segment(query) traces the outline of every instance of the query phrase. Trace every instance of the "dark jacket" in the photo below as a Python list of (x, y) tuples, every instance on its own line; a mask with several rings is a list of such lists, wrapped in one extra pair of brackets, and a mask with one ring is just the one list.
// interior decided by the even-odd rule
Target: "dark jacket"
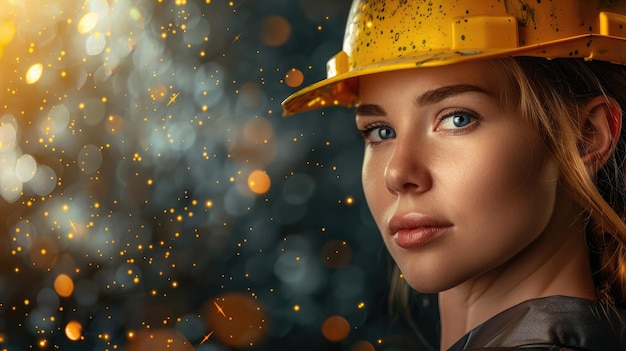
[(571, 351), (626, 351), (626, 309), (607, 308), (600, 303), (584, 299), (561, 296), (553, 296), (526, 301), (502, 312), (472, 330), (452, 346), (447, 351), (476, 350), (503, 351), (508, 350), (541, 351)]

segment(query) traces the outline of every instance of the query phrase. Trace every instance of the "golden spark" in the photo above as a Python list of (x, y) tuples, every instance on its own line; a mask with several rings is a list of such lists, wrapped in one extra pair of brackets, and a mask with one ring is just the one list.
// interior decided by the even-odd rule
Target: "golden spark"
[(167, 105), (168, 106), (169, 106), (173, 103), (177, 101), (176, 100), (180, 94), (180, 92), (179, 92), (172, 94), (172, 95)]
[(74, 232), (78, 231), (76, 229), (76, 223), (74, 222), (70, 219), (69, 221), (70, 225), (70, 226)]
[(236, 35), (233, 40), (233, 43), (239, 41), (239, 40), (243, 33), (240, 33)]
[(214, 303), (218, 311), (223, 317), (227, 318), (227, 317), (224, 311), (223, 312), (223, 308), (217, 304), (218, 303), (214, 301)]
[(215, 331), (211, 331), (210, 333), (205, 336), (204, 337), (202, 341), (200, 342), (200, 346), (201, 345), (207, 341), (208, 341), (211, 336), (214, 332)]

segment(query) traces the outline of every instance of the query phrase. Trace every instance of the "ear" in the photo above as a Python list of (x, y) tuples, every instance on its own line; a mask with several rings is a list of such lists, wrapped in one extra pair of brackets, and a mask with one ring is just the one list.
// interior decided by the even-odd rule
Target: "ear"
[(617, 101), (611, 97), (599, 96), (591, 100), (582, 111), (581, 122), (581, 130), (584, 144), (581, 156), (584, 163), (590, 175), (593, 176), (606, 162), (614, 150), (621, 131), (622, 117), (621, 107)]

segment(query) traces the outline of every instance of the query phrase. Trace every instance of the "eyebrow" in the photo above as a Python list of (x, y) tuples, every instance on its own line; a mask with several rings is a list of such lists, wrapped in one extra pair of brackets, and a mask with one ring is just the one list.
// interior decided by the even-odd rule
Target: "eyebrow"
[(474, 85), (468, 84), (461, 84), (457, 85), (445, 86), (439, 88), (427, 91), (421, 95), (416, 99), (416, 104), (421, 106), (424, 105), (429, 105), (437, 103), (447, 98), (464, 93), (469, 92), (478, 92), (483, 93), (489, 95), (484, 89)]
[(374, 104), (361, 104), (363, 105), (358, 105), (356, 108), (356, 115), (359, 116), (368, 116), (377, 117), (386, 116), (386, 112), (381, 106)]
[[(491, 95), (485, 90), (477, 86), (469, 84), (459, 84), (457, 85), (444, 86), (435, 89), (429, 90), (418, 96), (415, 100), (415, 105), (418, 106), (431, 105), (453, 96), (468, 92), (479, 92), (484, 94)], [(363, 104), (356, 107), (356, 115), (365, 116), (370, 116), (374, 117), (379, 116), (385, 116), (386, 114), (385, 110), (380, 106), (375, 104)]]

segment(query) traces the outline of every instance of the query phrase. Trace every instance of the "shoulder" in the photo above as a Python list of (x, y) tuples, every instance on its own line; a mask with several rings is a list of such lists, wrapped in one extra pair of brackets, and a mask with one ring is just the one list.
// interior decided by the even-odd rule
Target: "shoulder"
[(448, 350), (453, 351), (486, 350), (493, 351), (518, 350), (520, 349), (538, 351), (576, 350), (595, 351), (626, 350), (626, 310), (606, 307), (600, 303), (590, 300), (561, 296), (553, 296), (526, 301), (497, 315), (471, 331)]
[[(580, 349), (575, 350), (568, 348), (562, 348), (558, 346), (546, 346), (548, 347), (536, 348), (528, 348), (524, 347), (523, 349), (513, 347), (507, 348), (477, 348), (466, 350), (464, 351), (523, 351), (577, 351), (581, 351)], [(583, 351), (587, 350), (582, 350)]]

